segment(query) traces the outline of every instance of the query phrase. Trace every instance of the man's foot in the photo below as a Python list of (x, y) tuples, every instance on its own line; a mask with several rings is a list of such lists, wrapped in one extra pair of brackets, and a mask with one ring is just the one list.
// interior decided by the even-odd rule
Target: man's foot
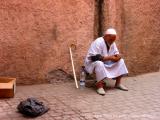
[(105, 95), (105, 92), (103, 88), (98, 88), (97, 91), (97, 93), (101, 95)]
[(95, 84), (97, 89), (97, 93), (101, 95), (105, 95), (105, 92), (103, 88), (105, 83), (104, 82), (103, 80), (96, 82), (96, 84)]
[(128, 88), (121, 84), (118, 85), (114, 87), (116, 88), (124, 91), (128, 91)]

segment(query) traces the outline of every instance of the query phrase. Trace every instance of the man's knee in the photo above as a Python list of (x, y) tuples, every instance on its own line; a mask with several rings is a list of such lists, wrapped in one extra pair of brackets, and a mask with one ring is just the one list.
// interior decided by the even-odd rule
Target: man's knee
[(95, 64), (96, 64), (95, 67), (104, 67), (104, 63), (101, 61), (96, 61)]
[(121, 58), (119, 61), (119, 62), (124, 64), (124, 59)]

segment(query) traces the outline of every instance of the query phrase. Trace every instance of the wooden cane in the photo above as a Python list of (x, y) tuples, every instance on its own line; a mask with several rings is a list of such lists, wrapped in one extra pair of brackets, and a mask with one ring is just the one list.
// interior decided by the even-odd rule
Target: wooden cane
[(75, 82), (76, 86), (76, 88), (80, 88), (78, 86), (77, 79), (76, 75), (75, 70), (73, 59), (72, 51), (72, 47), (77, 47), (73, 44), (71, 44), (69, 48), (71, 61), (72, 65), (72, 68)]

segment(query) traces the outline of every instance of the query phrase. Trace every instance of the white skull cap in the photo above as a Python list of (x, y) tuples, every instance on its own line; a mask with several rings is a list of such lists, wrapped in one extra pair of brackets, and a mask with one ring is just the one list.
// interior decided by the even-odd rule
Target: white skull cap
[(106, 34), (117, 35), (116, 30), (114, 28), (110, 28), (106, 30), (105, 33)]

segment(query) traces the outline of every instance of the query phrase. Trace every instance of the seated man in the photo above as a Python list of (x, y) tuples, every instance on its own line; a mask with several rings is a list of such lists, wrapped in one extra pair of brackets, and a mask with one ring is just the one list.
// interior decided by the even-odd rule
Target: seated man
[(107, 29), (103, 37), (100, 37), (93, 41), (88, 51), (87, 55), (85, 59), (85, 68), (88, 73), (93, 74), (91, 73), (96, 73), (96, 83), (97, 93), (101, 95), (105, 95), (104, 86), (107, 82), (108, 78), (112, 78), (116, 80), (115, 87), (121, 90), (128, 91), (128, 89), (124, 86), (121, 84), (121, 80), (122, 76), (128, 73), (128, 71), (125, 64), (123, 59), (121, 57), (115, 43), (117, 33), (116, 33), (115, 29), (111, 28)]

